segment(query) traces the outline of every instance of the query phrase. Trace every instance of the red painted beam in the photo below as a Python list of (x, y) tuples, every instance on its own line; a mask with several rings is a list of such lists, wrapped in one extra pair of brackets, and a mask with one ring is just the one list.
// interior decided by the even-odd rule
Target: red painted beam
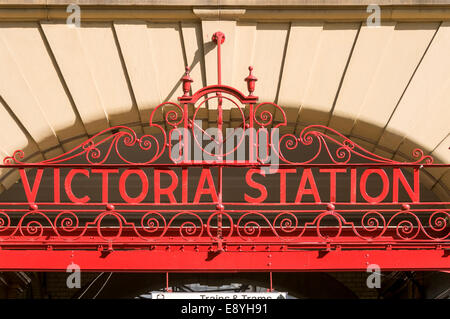
[(104, 252), (97, 251), (19, 250), (0, 250), (0, 271), (65, 271), (72, 262), (80, 266), (82, 271), (147, 272), (235, 272), (274, 271), (366, 271), (369, 264), (377, 264), (384, 271), (402, 270), (431, 271), (450, 271), (450, 250), (402, 250), (380, 251), (361, 250), (343, 251), (328, 251), (242, 252), (230, 252), (214, 253), (174, 250), (136, 250)]

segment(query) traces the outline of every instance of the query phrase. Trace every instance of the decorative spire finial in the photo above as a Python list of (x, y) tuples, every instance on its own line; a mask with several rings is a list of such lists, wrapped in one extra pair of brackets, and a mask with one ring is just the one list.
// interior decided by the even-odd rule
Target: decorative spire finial
[(215, 32), (212, 37), (212, 41), (216, 43), (217, 47), (217, 69), (218, 81), (218, 85), (221, 85), (221, 45), (224, 43), (225, 39), (225, 34), (219, 31), (217, 32)]
[(249, 92), (249, 96), (253, 96), (253, 93), (255, 89), (255, 83), (257, 80), (257, 78), (252, 74), (253, 68), (252, 66), (249, 66), (249, 74), (245, 79), (245, 80), (247, 83), (247, 87)]
[(186, 69), (185, 74), (182, 78), (181, 81), (183, 81), (183, 88), (184, 96), (188, 96), (190, 91), (191, 85), (191, 84), (193, 81), (193, 80), (190, 76), (190, 70), (189, 66), (186, 66), (185, 71)]
[(225, 34), (219, 31), (217, 32), (215, 32), (212, 37), (212, 41), (216, 43), (217, 44), (223, 44), (225, 40)]

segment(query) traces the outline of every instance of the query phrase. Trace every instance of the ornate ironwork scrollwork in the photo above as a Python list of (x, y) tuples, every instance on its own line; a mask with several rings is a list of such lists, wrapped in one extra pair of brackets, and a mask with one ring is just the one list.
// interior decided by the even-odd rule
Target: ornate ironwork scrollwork
[[(302, 206), (298, 202), (293, 209), (274, 211), (258, 210), (257, 205), (250, 210), (228, 209), (220, 195), (215, 209), (201, 210), (187, 203), (180, 209), (172, 211), (157, 210), (153, 205), (143, 205), (144, 209), (115, 209), (115, 204), (106, 209), (96, 207), (87, 211), (68, 205), (67, 209), (43, 209), (31, 202), (30, 209), (16, 208), (22, 203), (13, 203), (13, 209), (0, 209), (0, 244), (17, 243), (28, 245), (41, 243), (64, 244), (71, 241), (84, 246), (112, 243), (129, 247), (134, 245), (180, 243), (200, 244), (223, 243), (241, 245), (251, 245), (267, 243), (293, 243), (316, 248), (331, 243), (346, 245), (361, 245), (414, 243), (432, 245), (439, 243), (449, 244), (450, 230), (450, 209), (426, 206), (426, 210), (408, 208), (399, 210), (391, 209), (383, 210), (381, 206), (359, 209), (356, 213), (332, 207), (323, 210), (322, 203), (310, 209), (296, 210)], [(303, 165), (322, 164), (333, 166), (360, 164), (373, 167), (407, 165), (413, 166), (432, 165), (434, 159), (419, 149), (413, 150), (411, 162), (403, 163), (374, 154), (334, 129), (320, 125), (308, 125), (299, 134), (287, 133), (278, 137), (279, 129), (287, 125), (287, 119), (283, 108), (272, 102), (259, 102), (254, 93), (257, 79), (253, 74), (253, 67), (246, 79), (248, 91), (247, 95), (234, 88), (220, 84), (220, 50), (218, 60), (219, 65), (218, 84), (207, 86), (190, 95), (192, 79), (187, 68), (182, 80), (184, 93), (176, 102), (164, 102), (154, 108), (150, 115), (148, 126), (158, 133), (140, 135), (127, 126), (110, 127), (99, 132), (68, 152), (37, 163), (24, 162), (25, 155), (22, 149), (3, 159), (3, 166), (15, 169), (23, 169), (31, 165), (38, 168), (70, 166), (73, 161), (81, 161), (89, 167), (115, 165), (151, 167), (166, 154), (175, 165), (185, 168), (198, 163), (181, 156), (173, 156), (171, 150), (175, 143), (172, 139), (176, 133), (181, 137), (188, 131), (193, 135), (193, 141), (203, 154), (214, 158), (216, 164), (207, 163), (222, 170), (224, 157), (232, 155), (245, 145), (248, 156), (244, 161), (226, 162), (229, 166), (246, 164), (248, 168), (261, 168), (269, 158), (268, 149), (277, 157), (279, 164), (295, 167)], [(205, 109), (209, 112), (217, 107), (217, 125), (218, 137), (206, 132), (201, 123), (200, 112)], [(225, 113), (233, 110), (235, 129), (223, 136)], [(211, 152), (203, 146), (203, 139), (197, 139), (196, 132), (200, 132), (218, 147), (218, 151)], [(231, 149), (225, 149), (227, 141), (233, 137), (238, 129), (242, 133)], [(268, 153), (263, 156), (257, 152), (264, 145)], [(217, 36), (216, 41), (219, 47), (224, 38)]]

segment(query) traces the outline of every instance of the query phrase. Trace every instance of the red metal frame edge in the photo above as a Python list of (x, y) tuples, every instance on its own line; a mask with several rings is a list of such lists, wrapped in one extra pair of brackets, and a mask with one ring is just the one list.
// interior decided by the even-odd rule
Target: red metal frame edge
[(138, 250), (114, 251), (108, 254), (98, 251), (78, 251), (74, 250), (58, 251), (37, 250), (33, 251), (19, 250), (0, 250), (0, 268), (4, 271), (65, 271), (68, 265), (75, 263), (84, 271), (141, 272), (238, 272), (300, 271), (366, 271), (369, 265), (376, 264), (384, 271), (404, 270), (415, 271), (450, 271), (449, 250), (395, 250), (389, 251), (363, 250), (336, 251), (324, 252), (320, 251), (258, 252), (229, 252), (212, 256), (209, 252), (181, 251), (160, 251)]

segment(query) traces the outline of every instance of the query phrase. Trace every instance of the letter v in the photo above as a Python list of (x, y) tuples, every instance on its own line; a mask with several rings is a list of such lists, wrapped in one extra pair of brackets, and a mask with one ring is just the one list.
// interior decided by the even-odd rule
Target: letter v
[(33, 185), (32, 190), (30, 190), (30, 185), (28, 180), (27, 175), (24, 169), (19, 170), (23, 185), (26, 196), (29, 203), (34, 203), (36, 198), (39, 187), (42, 177), (43, 173), (43, 169), (39, 169), (37, 170), (35, 179)]

